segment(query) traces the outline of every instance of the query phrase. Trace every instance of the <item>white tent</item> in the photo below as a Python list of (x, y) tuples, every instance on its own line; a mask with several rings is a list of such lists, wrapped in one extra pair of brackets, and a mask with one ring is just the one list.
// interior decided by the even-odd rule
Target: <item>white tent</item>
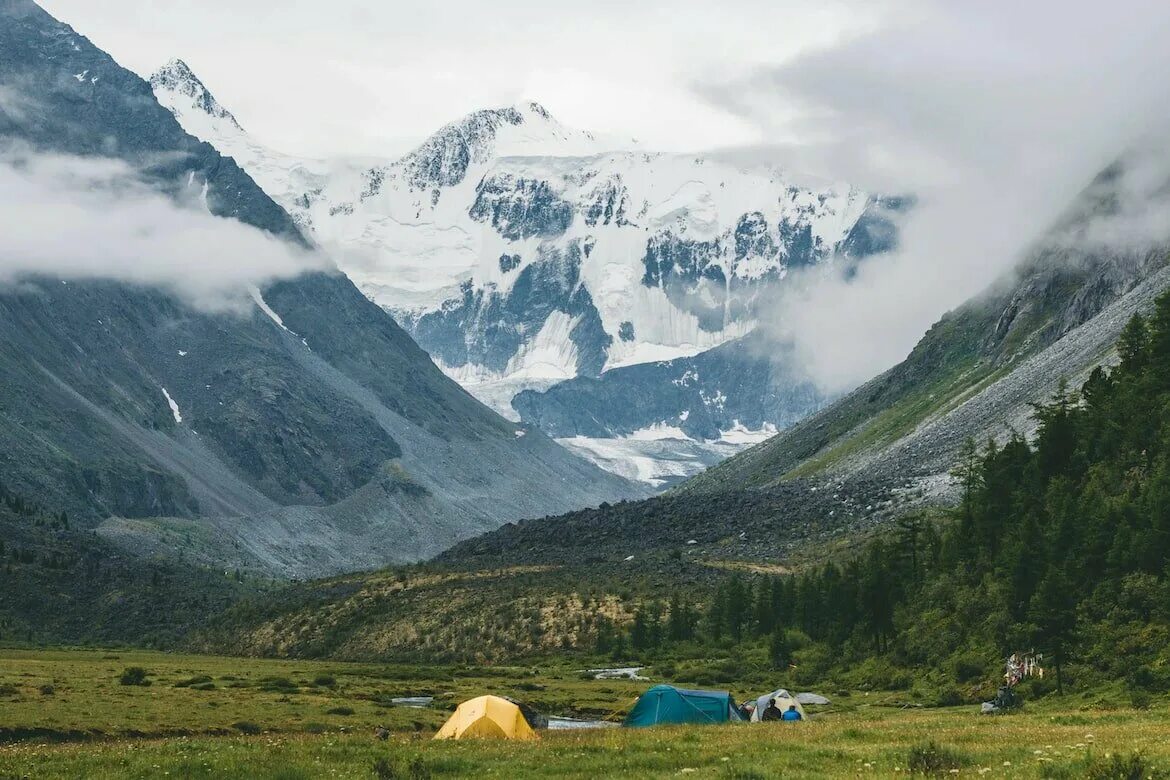
[(806, 716), (803, 707), (799, 701), (785, 689), (780, 689), (759, 697), (756, 701), (756, 706), (751, 718), (751, 722), (759, 722), (764, 711), (774, 698), (778, 708), (783, 712), (788, 710), (790, 706), (794, 706), (804, 720)]

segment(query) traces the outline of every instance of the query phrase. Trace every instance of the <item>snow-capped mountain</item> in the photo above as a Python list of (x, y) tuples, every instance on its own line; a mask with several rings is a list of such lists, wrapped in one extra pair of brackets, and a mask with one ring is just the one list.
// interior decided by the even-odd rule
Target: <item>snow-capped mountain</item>
[[(188, 130), (233, 157), (333, 255), (362, 292), (392, 313), (444, 371), (485, 402), (514, 419), (537, 404), (513, 405), (517, 393), (648, 363), (686, 359), (750, 334), (756, 323), (758, 305), (796, 268), (838, 268), (890, 247), (895, 237), (890, 215), (906, 206), (902, 199), (880, 199), (844, 184), (803, 187), (776, 170), (745, 170), (703, 157), (655, 153), (564, 126), (537, 103), (478, 111), (444, 127), (403, 158), (383, 161), (301, 161), (267, 150), (250, 137), (183, 64), (175, 61), (151, 78), (157, 95)], [(648, 419), (634, 429), (600, 420), (601, 437), (621, 437), (658, 425), (673, 426), (680, 409), (663, 419)], [(781, 425), (816, 408), (790, 408), (768, 425)], [(668, 381), (667, 372), (645, 372), (648, 381)], [(700, 468), (714, 456), (708, 452), (688, 469)], [(638, 391), (653, 395), (664, 388), (646, 385)], [(732, 439), (741, 436), (727, 420)], [(545, 414), (525, 419), (540, 424)]]
[(230, 111), (220, 104), (184, 61), (175, 58), (150, 76), (149, 81), (157, 100), (173, 114), (188, 133), (211, 144), (223, 155), (234, 158), (237, 164), (246, 171), (267, 194), (286, 209), (302, 229), (308, 228), (302, 196), (321, 187), (329, 174), (331, 166), (346, 166), (345, 162), (328, 163), (324, 161), (299, 158), (277, 152), (258, 142), (243, 128)]

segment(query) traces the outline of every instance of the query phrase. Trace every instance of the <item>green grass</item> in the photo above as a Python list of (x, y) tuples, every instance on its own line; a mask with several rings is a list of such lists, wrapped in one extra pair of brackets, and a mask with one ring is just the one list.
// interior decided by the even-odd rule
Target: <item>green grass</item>
[[(583, 681), (579, 669), (570, 666), (522, 667), (412, 666), (276, 660), (175, 654), (134, 650), (33, 650), (0, 648), (0, 743), (24, 736), (48, 741), (102, 738), (191, 736), (240, 732), (233, 724), (251, 723), (270, 733), (352, 730), (370, 733), (377, 725), (408, 733), (437, 728), (459, 701), (489, 692), (525, 699), (542, 711), (564, 716), (599, 717), (628, 706), (645, 685), (628, 681)], [(415, 709), (390, 706), (390, 698), (420, 695), (436, 697), (433, 708)], [(120, 684), (126, 668), (144, 668), (149, 686)], [(48, 696), (39, 691), (47, 684), (54, 688)]]
[(928, 386), (913, 392), (879, 413), (862, 427), (783, 475), (780, 479), (785, 480), (819, 474), (859, 452), (888, 445), (898, 440), (932, 417), (944, 414), (1007, 373), (1005, 369), (993, 370), (987, 365), (969, 366), (963, 365), (955, 368)]
[[(1028, 705), (1022, 713), (1000, 717), (979, 716), (975, 707), (903, 710), (888, 705), (894, 697), (853, 695), (847, 708), (832, 709), (803, 724), (771, 724), (543, 733), (538, 743), (436, 742), (428, 738), (459, 700), (488, 691), (524, 698), (549, 714), (623, 713), (647, 682), (585, 680), (573, 669), (552, 664), (535, 669), (392, 666), (243, 659), (139, 652), (0, 650), (0, 684), (16, 688), (0, 698), (0, 777), (180, 778), (373, 778), (377, 761), (387, 777), (688, 777), (905, 777), (909, 766), (959, 768), (961, 776), (1082, 777), (1132, 763), (1139, 753), (1145, 762), (1144, 777), (1170, 767), (1170, 707), (1159, 699), (1149, 710), (1134, 710), (1092, 693)], [(435, 707), (424, 710), (380, 706), (379, 699), (413, 693), (437, 694)], [(128, 665), (148, 669), (151, 686), (120, 686), (117, 678)], [(210, 676), (217, 687), (202, 692), (183, 682)], [(394, 732), (386, 743), (372, 735), (377, 724)], [(354, 710), (352, 716), (329, 713), (342, 708)], [(46, 683), (54, 686), (51, 695), (38, 692)]]

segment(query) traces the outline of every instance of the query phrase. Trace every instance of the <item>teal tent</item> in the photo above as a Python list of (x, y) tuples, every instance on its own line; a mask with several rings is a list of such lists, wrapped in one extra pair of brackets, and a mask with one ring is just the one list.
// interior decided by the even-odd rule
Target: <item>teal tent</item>
[(660, 724), (690, 724), (723, 723), (742, 720), (731, 695), (727, 692), (704, 691), (680, 689), (666, 684), (653, 687), (641, 696), (624, 721), (626, 727), (642, 727)]

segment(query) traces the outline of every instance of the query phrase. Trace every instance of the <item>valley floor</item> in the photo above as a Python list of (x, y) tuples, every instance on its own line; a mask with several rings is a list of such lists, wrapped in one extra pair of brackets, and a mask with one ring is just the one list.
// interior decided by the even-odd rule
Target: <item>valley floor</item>
[[(1001, 777), (1161, 777), (1170, 771), (1170, 707), (1163, 701), (1143, 712), (1115, 703), (1106, 691), (1051, 699), (1009, 716), (982, 718), (974, 707), (900, 709), (897, 694), (838, 696), (839, 705), (800, 724), (769, 724), (627, 730), (548, 731), (536, 743), (434, 742), (429, 737), (459, 700), (488, 691), (524, 699), (548, 714), (619, 719), (649, 682), (594, 680), (569, 667), (513, 668), (426, 667), (256, 660), (125, 651), (0, 649), (0, 778), (115, 778), (196, 777), (298, 778), (551, 777), (784, 777), (903, 776), (912, 769), (932, 768), (935, 773)], [(411, 695), (436, 696), (431, 708), (417, 709), (391, 705), (391, 698)], [(135, 665), (145, 670), (149, 686), (121, 685), (122, 672)], [(385, 743), (372, 735), (379, 724), (393, 732)], [(1133, 775), (1121, 762), (1144, 761)]]

